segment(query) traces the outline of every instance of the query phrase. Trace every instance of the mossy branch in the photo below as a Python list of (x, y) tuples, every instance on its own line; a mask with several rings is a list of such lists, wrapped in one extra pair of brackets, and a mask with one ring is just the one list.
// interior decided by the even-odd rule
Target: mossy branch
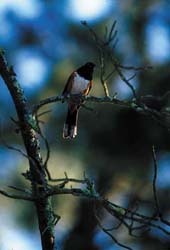
[[(53, 215), (50, 198), (42, 196), (47, 188), (46, 174), (41, 155), (40, 148), (40, 144), (35, 131), (32, 127), (30, 120), (32, 117), (32, 113), (28, 106), (27, 100), (23, 90), (21, 86), (16, 79), (16, 75), (12, 67), (8, 66), (5, 56), (3, 51), (1, 49), (0, 54), (0, 74), (9, 91), (14, 103), (18, 117), (18, 123), (21, 133), (26, 151), (26, 153), (29, 163), (29, 172), (32, 189), (32, 196), (13, 195), (1, 190), (1, 194), (11, 198), (22, 199), (33, 201), (36, 207), (40, 233), (41, 234), (42, 250), (48, 250), (46, 249), (53, 250), (54, 248), (54, 233), (53, 231), (54, 225), (51, 224), (49, 220)], [(34, 201), (34, 196), (36, 198)]]

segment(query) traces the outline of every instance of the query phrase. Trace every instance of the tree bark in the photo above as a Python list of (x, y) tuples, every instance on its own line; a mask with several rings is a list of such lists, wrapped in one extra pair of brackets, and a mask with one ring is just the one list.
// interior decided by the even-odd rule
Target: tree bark
[(27, 100), (25, 96), (24, 92), (19, 84), (16, 79), (16, 75), (12, 67), (9, 67), (4, 56), (4, 53), (1, 49), (0, 54), (0, 73), (9, 91), (14, 103), (18, 117), (18, 124), (20, 129), (24, 144), (27, 153), (29, 164), (29, 172), (27, 172), (27, 178), (30, 180), (32, 188), (32, 195), (35, 200), (34, 201), (37, 213), (38, 220), (40, 233), (41, 237), (42, 247), (43, 250), (54, 250), (54, 223), (52, 223), (54, 218), (51, 203), (51, 198), (45, 197), (45, 193), (48, 187), (47, 184), (45, 169), (43, 163), (40, 150), (39, 139), (38, 139), (35, 131), (32, 127), (31, 122), (33, 118), (28, 106)]

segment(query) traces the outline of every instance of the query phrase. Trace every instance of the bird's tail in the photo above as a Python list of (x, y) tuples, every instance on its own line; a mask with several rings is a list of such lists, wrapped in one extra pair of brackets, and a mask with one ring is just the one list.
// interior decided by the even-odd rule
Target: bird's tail
[(68, 107), (68, 111), (66, 119), (63, 130), (63, 138), (66, 139), (71, 139), (75, 138), (75, 137), (77, 134), (77, 125), (78, 115), (79, 107), (76, 105), (70, 105), (72, 106)]

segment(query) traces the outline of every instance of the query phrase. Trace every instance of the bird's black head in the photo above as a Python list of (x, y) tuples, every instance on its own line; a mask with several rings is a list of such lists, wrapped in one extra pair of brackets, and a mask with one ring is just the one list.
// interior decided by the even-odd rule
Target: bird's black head
[(96, 66), (95, 64), (91, 62), (88, 62), (82, 66), (81, 67), (77, 69), (77, 73), (81, 76), (88, 80), (92, 80), (93, 71), (95, 66)]
[(96, 66), (93, 62), (88, 62), (83, 66), (85, 66), (92, 69)]

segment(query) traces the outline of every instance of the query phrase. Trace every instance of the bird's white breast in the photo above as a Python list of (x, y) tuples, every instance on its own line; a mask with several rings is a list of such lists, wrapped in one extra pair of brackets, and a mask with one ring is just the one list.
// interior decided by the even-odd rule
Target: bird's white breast
[(73, 94), (80, 94), (85, 90), (87, 89), (89, 82), (89, 80), (87, 80), (80, 76), (76, 73), (75, 74), (74, 80), (71, 92)]

